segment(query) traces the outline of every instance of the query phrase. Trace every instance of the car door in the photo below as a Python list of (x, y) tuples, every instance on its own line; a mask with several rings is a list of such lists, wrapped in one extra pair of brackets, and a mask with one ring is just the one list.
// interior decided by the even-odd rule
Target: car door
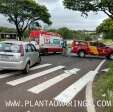
[(26, 56), (27, 54), (26, 58), (27, 56), (30, 60), (31, 65), (33, 65), (35, 63), (33, 55), (33, 50), (30, 44), (27, 44), (26, 49)]
[(97, 48), (97, 43), (95, 42), (90, 42), (88, 47), (89, 49), (89, 53), (92, 55), (99, 55), (98, 46)]
[(98, 43), (98, 48), (97, 46), (100, 57), (101, 56), (105, 56), (107, 52), (106, 46), (104, 44), (100, 43)]
[(33, 53), (32, 56), (33, 54), (34, 63), (37, 63), (39, 58), (39, 52), (38, 51), (33, 44), (30, 44), (32, 48)]

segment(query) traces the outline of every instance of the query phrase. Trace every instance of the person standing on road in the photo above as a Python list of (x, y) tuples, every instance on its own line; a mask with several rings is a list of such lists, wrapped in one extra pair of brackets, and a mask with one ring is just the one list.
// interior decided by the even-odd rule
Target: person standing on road
[(66, 56), (67, 56), (67, 41), (65, 39), (63, 42), (63, 47), (62, 45), (63, 49), (63, 55)]

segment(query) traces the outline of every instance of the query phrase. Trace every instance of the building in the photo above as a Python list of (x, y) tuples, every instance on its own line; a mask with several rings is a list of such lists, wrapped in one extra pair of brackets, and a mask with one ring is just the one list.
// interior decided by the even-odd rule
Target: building
[(0, 32), (0, 39), (17, 39), (17, 33), (12, 33)]

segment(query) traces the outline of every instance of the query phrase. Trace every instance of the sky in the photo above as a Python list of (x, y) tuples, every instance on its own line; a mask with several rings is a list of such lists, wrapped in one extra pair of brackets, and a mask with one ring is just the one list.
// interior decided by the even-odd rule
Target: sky
[[(90, 12), (88, 17), (82, 17), (80, 12), (73, 11), (68, 9), (65, 9), (63, 5), (62, 0), (36, 0), (36, 2), (42, 5), (44, 5), (48, 8), (49, 12), (51, 15), (51, 19), (53, 23), (49, 28), (55, 28), (55, 29), (63, 27), (67, 27), (74, 30), (91, 30), (91, 31), (95, 30), (98, 25), (105, 19), (108, 17), (102, 12), (98, 12), (100, 13), (96, 14), (92, 12)], [(0, 26), (10, 27), (14, 27), (13, 25), (8, 23), (6, 17), (5, 17), (1, 15), (0, 16)]]

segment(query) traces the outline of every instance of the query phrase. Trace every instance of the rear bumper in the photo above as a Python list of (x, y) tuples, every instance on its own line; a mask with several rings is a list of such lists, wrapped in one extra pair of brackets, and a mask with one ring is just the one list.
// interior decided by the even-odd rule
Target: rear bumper
[(17, 62), (10, 62), (0, 61), (0, 69), (4, 69), (13, 70), (23, 70), (25, 67), (25, 63), (23, 61)]

